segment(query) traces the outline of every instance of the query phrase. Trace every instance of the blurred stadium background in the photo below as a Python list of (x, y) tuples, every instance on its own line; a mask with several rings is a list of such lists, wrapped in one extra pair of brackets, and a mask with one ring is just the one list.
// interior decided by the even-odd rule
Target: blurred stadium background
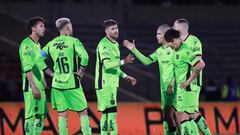
[[(105, 35), (102, 25), (103, 21), (110, 18), (116, 19), (119, 23), (120, 31), (120, 36), (119, 43), (121, 44), (124, 38), (136, 40), (136, 46), (146, 55), (154, 51), (158, 46), (155, 38), (157, 26), (164, 23), (172, 25), (174, 20), (180, 18), (185, 18), (189, 20), (190, 24), (190, 33), (197, 36), (202, 42), (203, 46), (203, 58), (206, 63), (206, 67), (204, 70), (204, 84), (201, 93), (200, 100), (202, 104), (202, 110), (205, 114), (212, 113), (207, 119), (210, 124), (212, 120), (211, 130), (216, 134), (240, 134), (240, 91), (239, 87), (240, 81), (240, 8), (240, 0), (0, 0), (0, 27), (1, 25), (0, 35), (0, 121), (1, 134), (21, 134), (22, 128), (18, 124), (16, 118), (17, 114), (22, 115), (21, 112), (23, 98), (21, 88), (21, 81), (20, 64), (18, 52), (18, 47), (22, 39), (26, 36), (25, 21), (29, 18), (35, 16), (41, 16), (46, 20), (47, 28), (46, 36), (40, 41), (43, 46), (54, 37), (58, 35), (54, 25), (56, 19), (60, 17), (66, 17), (70, 18), (73, 24), (74, 32), (74, 36), (79, 38), (83, 43), (88, 52), (90, 57), (90, 62), (85, 77), (82, 82), (87, 99), (91, 104), (90, 108), (95, 116), (99, 117), (95, 108), (96, 96), (94, 88), (95, 52), (96, 46), (99, 40)], [(135, 120), (143, 123), (143, 130), (138, 130), (137, 126), (124, 129), (124, 125), (120, 127), (122, 135), (133, 134), (143, 135), (146, 134), (161, 135), (160, 129), (162, 125), (161, 113), (151, 116), (153, 123), (148, 123), (146, 113), (146, 108), (159, 110), (160, 102), (159, 77), (157, 64), (149, 66), (144, 66), (137, 59), (133, 64), (125, 66), (122, 68), (126, 73), (135, 77), (138, 79), (138, 84), (133, 87), (129, 86), (126, 82), (121, 81), (118, 97), (120, 104), (120, 112), (128, 112), (132, 115), (126, 115), (119, 114), (122, 123), (129, 123), (128, 117), (132, 117), (130, 124), (136, 125), (133, 118), (137, 118), (137, 109), (144, 109), (142, 120)], [(121, 45), (121, 56), (125, 56), (130, 52)], [(54, 134), (50, 128), (45, 127), (45, 134)], [(98, 132), (98, 125), (96, 124), (95, 132)], [(51, 119), (56, 123), (55, 117)], [(139, 108), (131, 109), (139, 105)], [(14, 107), (17, 111), (14, 115)], [(148, 132), (147, 127), (150, 127)]]

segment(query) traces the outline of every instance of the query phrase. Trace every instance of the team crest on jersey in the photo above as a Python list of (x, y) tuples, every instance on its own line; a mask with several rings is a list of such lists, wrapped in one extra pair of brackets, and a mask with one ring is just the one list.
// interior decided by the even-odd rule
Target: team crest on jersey
[(197, 42), (198, 41), (194, 41), (193, 45), (194, 43), (194, 46)]
[(52, 46), (56, 46), (56, 49), (64, 50), (62, 49), (69, 47), (64, 44), (66, 42), (61, 42), (63, 43), (56, 43)]
[(170, 52), (167, 52), (167, 55), (170, 55)]
[(181, 96), (178, 96), (178, 101), (182, 101), (182, 100)]
[(30, 50), (23, 53), (25, 54), (22, 55), (27, 56), (31, 56), (33, 52), (34, 51)]

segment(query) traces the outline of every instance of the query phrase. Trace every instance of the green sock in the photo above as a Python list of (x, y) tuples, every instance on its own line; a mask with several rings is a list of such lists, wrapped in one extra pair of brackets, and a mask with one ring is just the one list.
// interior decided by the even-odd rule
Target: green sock
[(167, 121), (164, 120), (163, 123), (164, 131), (164, 135), (169, 135), (169, 129)]
[(118, 134), (117, 123), (117, 112), (110, 112), (112, 113), (108, 113), (108, 123), (109, 127), (108, 127), (110, 131), (110, 134), (113, 135), (117, 135)]
[(43, 129), (44, 123), (44, 115), (37, 115), (34, 123), (34, 135), (40, 135)]
[(181, 135), (191, 135), (192, 134), (192, 130), (190, 121), (187, 120), (187, 121), (181, 123), (180, 126), (180, 131)]
[(199, 134), (198, 129), (198, 127), (194, 120), (191, 120), (190, 122), (192, 127), (193, 135), (198, 135)]
[(89, 118), (88, 116), (81, 116), (80, 120), (81, 124), (81, 128), (83, 135), (91, 135), (92, 134), (91, 131), (90, 123)]
[(108, 117), (107, 113), (102, 113), (100, 124), (100, 126), (101, 132), (100, 130), (101, 134), (102, 135), (107, 135), (108, 133), (108, 122), (107, 121)]
[(196, 122), (198, 126), (198, 127), (203, 134), (206, 135), (211, 135), (210, 129), (209, 128), (207, 124), (205, 119), (203, 118), (205, 117), (199, 116), (196, 120)]
[(25, 119), (24, 127), (25, 135), (33, 135), (34, 131), (34, 117), (30, 117), (32, 118)]
[(67, 119), (63, 117), (58, 117), (58, 126), (60, 135), (67, 135), (68, 133), (67, 123)]

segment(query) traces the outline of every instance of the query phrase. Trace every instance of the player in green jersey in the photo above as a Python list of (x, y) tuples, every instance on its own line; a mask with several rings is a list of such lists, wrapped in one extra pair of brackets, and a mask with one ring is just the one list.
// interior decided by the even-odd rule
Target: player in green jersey
[(167, 24), (163, 24), (158, 27), (156, 37), (160, 46), (158, 49), (147, 57), (145, 56), (140, 52), (139, 52), (135, 46), (134, 41), (132, 43), (127, 40), (124, 40), (124, 46), (128, 48), (144, 65), (148, 65), (153, 63), (158, 62), (159, 66), (160, 78), (161, 98), (161, 107), (163, 110), (164, 120), (163, 125), (164, 123), (164, 135), (175, 135), (176, 133), (176, 123), (174, 119), (175, 112), (173, 107), (173, 103), (175, 98), (175, 92), (177, 92), (173, 90), (174, 80), (174, 67), (173, 62), (174, 50), (167, 46), (166, 42), (164, 39), (164, 33), (171, 28)]
[(195, 104), (195, 98), (192, 93), (196, 92), (199, 90), (189, 86), (193, 84), (196, 88), (198, 84), (194, 83), (194, 81), (198, 76), (200, 72), (201, 72), (205, 65), (203, 62), (200, 62), (201, 59), (200, 59), (194, 55), (191, 49), (187, 44), (183, 43), (182, 44), (182, 39), (180, 37), (180, 32), (176, 30), (172, 29), (170, 29), (165, 33), (164, 37), (166, 41), (167, 41), (169, 46), (175, 49), (175, 55), (173, 60), (174, 66), (174, 70), (175, 74), (177, 91), (176, 92), (176, 101), (175, 105), (174, 105), (177, 110), (177, 116), (178, 122), (180, 125), (180, 131), (182, 135), (186, 134), (190, 134), (193, 133), (193, 128), (191, 124), (191, 115), (189, 114), (195, 113), (196, 109)]
[(91, 129), (88, 115), (87, 110), (87, 102), (81, 85), (80, 80), (83, 76), (85, 68), (88, 64), (88, 60), (89, 58), (87, 53), (83, 45), (79, 39), (72, 37), (73, 29), (69, 18), (61, 18), (56, 21), (56, 28), (60, 31), (60, 36), (56, 37), (51, 41), (43, 48), (41, 53), (42, 57), (50, 58), (53, 62), (53, 67), (54, 73), (52, 81), (51, 98), (53, 110), (54, 109), (58, 111), (58, 124), (60, 135), (68, 135), (67, 120), (67, 111), (70, 110), (78, 113), (80, 120), (81, 126), (81, 130), (84, 135), (91, 135)]
[(33, 17), (35, 18), (30, 18), (27, 22), (27, 28), (29, 36), (24, 39), (21, 43), (21, 44), (19, 48), (19, 54), (21, 63), (22, 75), (22, 80), (23, 84), (22, 86), (24, 98), (25, 108), (25, 119), (24, 130), (26, 135), (40, 135), (42, 131), (44, 124), (44, 119), (48, 111), (46, 101), (46, 97), (45, 92), (46, 82), (44, 77), (44, 73), (42, 71), (35, 63), (35, 61), (41, 57), (40, 53), (41, 51), (41, 47), (39, 43), (39, 39), (44, 36), (45, 30), (44, 19), (40, 17)]
[(111, 135), (118, 135), (117, 128), (117, 90), (119, 86), (119, 77), (123, 78), (133, 85), (137, 84), (136, 83), (136, 79), (125, 74), (120, 68), (120, 66), (121, 66), (128, 63), (133, 63), (134, 59), (132, 55), (128, 55), (127, 57), (122, 60), (120, 60), (120, 56), (119, 45), (117, 41), (117, 40), (119, 36), (118, 25), (116, 21), (111, 19), (104, 21), (104, 25), (106, 36), (102, 38), (98, 45), (96, 49), (96, 57), (95, 80), (95, 87), (97, 96), (98, 104), (98, 110), (102, 113), (100, 125), (101, 131), (101, 135), (107, 135), (109, 130)]
[[(204, 61), (202, 59), (202, 45), (199, 39), (195, 36), (190, 34), (189, 31), (189, 24), (188, 20), (184, 19), (177, 19), (174, 23), (174, 24), (173, 28), (179, 31), (181, 36), (180, 36), (184, 44), (187, 44), (192, 51), (194, 55), (200, 59), (200, 63), (201, 61), (204, 65)], [(200, 130), (204, 135), (211, 135), (210, 129), (208, 127), (204, 118), (199, 112), (199, 100), (200, 92), (202, 84), (202, 72), (200, 72), (198, 77), (196, 78), (198, 79), (192, 80), (195, 82), (192, 82), (198, 84), (197, 86), (193, 85), (190, 85), (191, 89), (197, 89), (197, 92), (193, 93), (193, 95), (191, 95), (195, 97), (194, 103), (195, 101), (196, 112), (192, 114), (191, 113), (192, 120), (193, 118), (192, 125), (198, 124), (196, 125), (199, 127), (195, 128), (198, 133), (198, 129), (199, 128)], [(195, 124), (194, 122), (195, 120)]]

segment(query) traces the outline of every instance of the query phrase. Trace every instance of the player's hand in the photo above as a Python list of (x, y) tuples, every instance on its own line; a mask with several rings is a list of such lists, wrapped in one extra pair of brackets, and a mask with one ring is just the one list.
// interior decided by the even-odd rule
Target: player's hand
[(134, 59), (133, 55), (129, 54), (128, 56), (123, 59), (124, 60), (124, 64), (133, 63)]
[(78, 72), (74, 72), (74, 75), (77, 75), (81, 80), (83, 77), (84, 73)]
[(31, 88), (34, 90), (33, 91), (33, 95), (35, 99), (41, 99), (41, 94), (39, 89), (35, 86)]
[(173, 92), (173, 86), (171, 84), (168, 86), (167, 93), (168, 94), (172, 94)]
[(130, 76), (128, 76), (124, 78), (125, 80), (133, 86), (136, 85), (137, 81), (136, 79)]
[(86, 68), (81, 66), (78, 72), (74, 72), (74, 75), (76, 75), (80, 77), (80, 80), (83, 78), (85, 70), (85, 69)]
[(135, 47), (135, 40), (133, 40), (132, 44), (130, 41), (126, 40), (124, 40), (123, 43), (124, 46), (130, 50), (133, 50)]
[(184, 81), (186, 82), (181, 83), (180, 88), (184, 88), (184, 89), (188, 87), (190, 83), (188, 81)]

